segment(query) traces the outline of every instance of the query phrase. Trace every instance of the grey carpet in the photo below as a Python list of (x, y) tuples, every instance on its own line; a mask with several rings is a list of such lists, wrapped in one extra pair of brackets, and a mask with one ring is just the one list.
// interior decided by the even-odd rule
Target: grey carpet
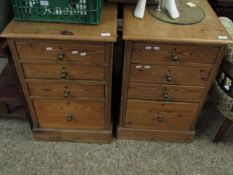
[(141, 141), (126, 141), (114, 140), (112, 144), (107, 144), (103, 145), (65, 142), (54, 142), (34, 141), (28, 123), (22, 120), (4, 119), (0, 119), (0, 175), (233, 175), (233, 131), (228, 135), (224, 141), (217, 144), (212, 142), (212, 140), (218, 126), (223, 121), (212, 108), (210, 103), (204, 109), (197, 125), (197, 135), (193, 143), (188, 144), (182, 143), (149, 142)]

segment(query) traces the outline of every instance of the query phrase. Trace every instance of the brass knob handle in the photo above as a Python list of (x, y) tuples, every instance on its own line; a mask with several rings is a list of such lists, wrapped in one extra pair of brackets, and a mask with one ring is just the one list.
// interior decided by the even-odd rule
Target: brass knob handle
[(62, 61), (64, 59), (65, 55), (64, 51), (60, 50), (58, 55), (57, 58), (58, 61)]
[(163, 123), (164, 121), (164, 116), (162, 114), (158, 114), (157, 119), (158, 124), (159, 123)]
[(171, 60), (175, 62), (179, 60), (179, 58), (177, 54), (176, 53), (172, 53), (171, 56)]
[(68, 98), (70, 95), (70, 91), (67, 89), (65, 89), (64, 92), (64, 94), (63, 94), (65, 98)]
[(66, 70), (63, 68), (63, 69), (60, 73), (60, 78), (63, 79), (67, 79), (68, 74)]
[(163, 91), (163, 97), (164, 99), (168, 99), (169, 97), (168, 90), (165, 88)]
[(169, 82), (172, 81), (172, 75), (170, 71), (169, 70), (166, 74), (165, 78), (167, 79), (165, 80)]
[(71, 114), (69, 114), (66, 118), (67, 121), (70, 122), (73, 120), (73, 115)]

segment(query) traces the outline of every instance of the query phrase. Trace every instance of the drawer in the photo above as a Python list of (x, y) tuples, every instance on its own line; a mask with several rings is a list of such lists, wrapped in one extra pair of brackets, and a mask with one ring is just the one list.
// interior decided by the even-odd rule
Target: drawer
[(166, 102), (152, 101), (132, 100), (128, 100), (127, 103), (127, 108), (125, 122), (125, 127), (134, 128), (139, 128), (161, 130), (186, 131), (190, 130), (194, 117), (198, 107), (198, 104), (192, 103), (180, 103)]
[(105, 67), (89, 65), (68, 65), (44, 64), (23, 64), (23, 68), (24, 72), (26, 78), (32, 78), (51, 79), (69, 79), (88, 80), (104, 80), (105, 78)]
[(41, 60), (62, 61), (70, 61), (87, 62), (91, 62), (104, 63), (105, 61), (105, 48), (104, 44), (64, 44), (46, 43), (20, 42), (16, 42), (16, 46), (18, 51), (19, 56), (21, 59), (30, 60)]
[(87, 100), (89, 101), (71, 100), (73, 101), (67, 100), (47, 100), (43, 99), (40, 100), (36, 99), (38, 100), (33, 100), (34, 105), (40, 127), (43, 128), (49, 128), (72, 129), (104, 129), (105, 125), (104, 124), (104, 105), (105, 107), (104, 102), (99, 101), (99, 102), (95, 101)]
[(214, 64), (218, 56), (219, 51), (219, 47), (198, 46), (194, 46), (166, 44), (146, 43), (133, 43), (132, 60), (132, 62), (137, 62), (137, 60), (144, 60), (147, 62), (160, 61), (165, 62), (196, 63), (210, 64)]
[(151, 84), (144, 84), (130, 83), (128, 89), (128, 98), (135, 99), (155, 100), (177, 101), (190, 102), (200, 102), (204, 91), (204, 87), (188, 86), (164, 85), (156, 84), (155, 85)]
[(82, 83), (66, 82), (60, 82), (46, 81), (44, 82), (29, 82), (28, 85), (29, 92), (31, 96), (38, 96), (53, 97), (76, 98), (74, 97), (80, 98), (78, 97), (97, 98), (104, 98), (105, 96), (104, 91), (105, 93), (105, 86), (101, 84)]
[(199, 85), (204, 86), (207, 81), (209, 77), (210, 72), (210, 68), (189, 67), (171, 66), (150, 65), (145, 65), (139, 64), (141, 65), (135, 64), (131, 64), (130, 67), (130, 82), (135, 83), (162, 83), (171, 84), (192, 85)]

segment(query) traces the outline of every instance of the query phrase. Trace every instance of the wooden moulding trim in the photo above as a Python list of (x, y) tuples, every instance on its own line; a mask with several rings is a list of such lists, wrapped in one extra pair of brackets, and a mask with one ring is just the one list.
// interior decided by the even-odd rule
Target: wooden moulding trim
[(50, 39), (55, 41), (58, 40), (76, 41), (84, 41), (82, 40), (93, 42), (93, 41), (100, 42), (115, 42), (117, 41), (116, 36), (109, 37), (103, 38), (104, 37), (100, 38), (98, 35), (97, 37), (93, 36), (90, 38), (85, 37), (85, 38), (71, 36), (63, 35), (56, 35), (56, 38), (54, 38), (54, 35), (51, 35), (35, 36), (35, 34), (21, 34), (18, 36), (14, 34), (8, 33), (10, 34), (4, 34), (0, 35), (0, 36), (4, 38), (8, 38), (13, 39), (11, 38), (18, 39), (34, 39), (41, 40), (45, 38), (48, 40), (50, 40)]
[(175, 66), (190, 67), (196, 67), (211, 68), (215, 65), (212, 64), (198, 63), (189, 63), (173, 62), (166, 62), (160, 61), (148, 60), (144, 59), (138, 60), (133, 60), (132, 58), (131, 64), (145, 64), (149, 65), (147, 64), (154, 65), (169, 66)]
[(93, 143), (111, 143), (112, 141), (112, 134), (111, 130), (107, 131), (92, 131), (84, 130), (86, 131), (80, 130), (65, 130), (53, 129), (49, 129), (33, 128), (33, 135), (35, 139), (47, 141), (69, 141)]
[(19, 59), (19, 63), (26, 64), (39, 64), (43, 65), (42, 64), (46, 66), (46, 65), (50, 64), (51, 65), (75, 65), (79, 66), (77, 65), (84, 66), (95, 66), (104, 67), (107, 65), (104, 63), (90, 62), (86, 62), (70, 61), (58, 61), (60, 62), (56, 61), (42, 60), (37, 59), (39, 60), (25, 60)]
[(25, 82), (30, 83), (63, 83), (76, 84), (80, 84), (89, 85), (87, 84), (94, 85), (106, 85), (106, 82), (104, 81), (100, 81), (84, 80), (74, 80), (66, 79), (68, 80), (54, 79), (25, 79)]
[(195, 131), (169, 131), (163, 130), (165, 131), (159, 130), (152, 130), (140, 129), (124, 128), (120, 128), (119, 126), (118, 131), (118, 136), (116, 136), (120, 139), (126, 139), (139, 140), (156, 141), (160, 141), (179, 142), (184, 142), (189, 143), (193, 141), (193, 138), (195, 134)]
[(191, 39), (183, 39), (171, 38), (167, 39), (162, 37), (155, 38), (155, 37), (148, 38), (137, 36), (130, 35), (126, 36), (123, 36), (123, 40), (138, 41), (145, 41), (145, 40), (149, 42), (156, 42), (161, 41), (159, 42), (175, 43), (179, 43), (196, 44), (214, 44), (212, 45), (217, 44), (224, 45), (229, 44), (233, 44), (233, 40), (207, 40)]
[(26, 38), (14, 38), (14, 40), (16, 43), (23, 42), (27, 43), (44, 44), (50, 44), (48, 45), (56, 43), (56, 45), (62, 45), (66, 44), (71, 46), (74, 45), (72, 46), (79, 45), (104, 45), (107, 43), (103, 41), (94, 41), (76, 40), (72, 41), (74, 40), (65, 40), (67, 39), (62, 40), (58, 40), (54, 38), (52, 39), (42, 39)]
[(67, 98), (63, 97), (51, 96), (31, 96), (28, 98), (33, 100), (34, 99), (50, 100), (61, 100), (65, 101), (63, 100), (70, 101), (74, 100), (81, 101), (87, 101), (100, 102), (104, 102), (105, 100), (104, 98), (100, 98), (88, 97), (71, 97)]
[(168, 42), (169, 41), (157, 40), (147, 40), (143, 39), (145, 40), (129, 40), (132, 41), (134, 43), (139, 43), (154, 44), (159, 44), (170, 45), (183, 46), (181, 45), (190, 46), (196, 46), (203, 47), (201, 46), (208, 47), (219, 47), (217, 48), (221, 49), (221, 45), (214, 43), (188, 43), (185, 41), (181, 42), (183, 41), (176, 40)]

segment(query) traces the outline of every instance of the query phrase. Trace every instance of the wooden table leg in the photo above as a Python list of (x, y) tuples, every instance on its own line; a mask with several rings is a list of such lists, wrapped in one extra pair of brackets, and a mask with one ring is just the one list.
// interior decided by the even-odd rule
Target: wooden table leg
[(223, 137), (232, 124), (233, 122), (233, 121), (226, 118), (220, 127), (216, 135), (215, 134), (214, 142), (216, 142), (221, 141)]

